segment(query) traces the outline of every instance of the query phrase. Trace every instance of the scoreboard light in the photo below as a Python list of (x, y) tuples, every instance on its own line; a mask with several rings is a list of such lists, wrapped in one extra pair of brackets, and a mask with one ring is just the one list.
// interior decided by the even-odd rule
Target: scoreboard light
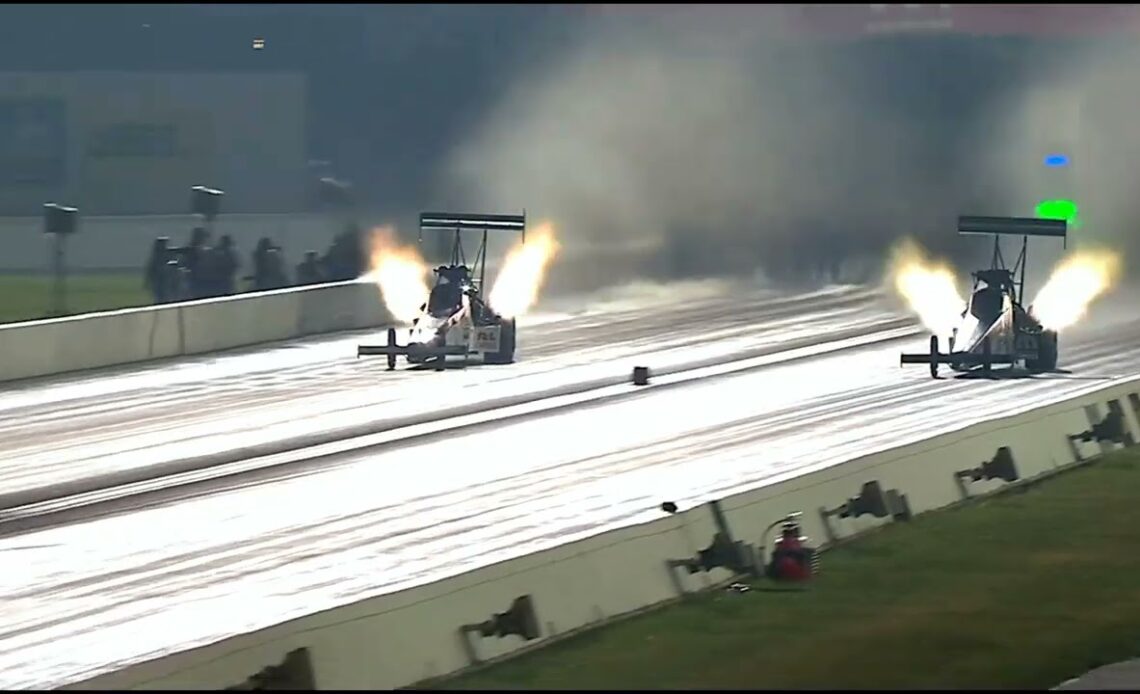
[(1077, 205), (1074, 201), (1066, 199), (1054, 199), (1038, 202), (1035, 211), (1037, 218), (1063, 220), (1073, 229), (1078, 228), (1080, 224), (1079, 219), (1079, 210)]

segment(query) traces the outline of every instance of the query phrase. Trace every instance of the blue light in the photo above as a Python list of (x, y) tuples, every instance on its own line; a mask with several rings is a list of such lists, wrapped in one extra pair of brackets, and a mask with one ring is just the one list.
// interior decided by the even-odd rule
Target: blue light
[(1045, 166), (1050, 167), (1063, 167), (1068, 165), (1069, 159), (1065, 154), (1049, 154), (1044, 159)]

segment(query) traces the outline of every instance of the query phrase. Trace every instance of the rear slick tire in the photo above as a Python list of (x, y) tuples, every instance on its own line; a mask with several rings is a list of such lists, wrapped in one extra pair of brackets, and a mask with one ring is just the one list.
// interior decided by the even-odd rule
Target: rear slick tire
[(1033, 373), (1040, 373), (1056, 371), (1058, 360), (1058, 334), (1054, 331), (1045, 330), (1041, 333), (1038, 343), (1038, 359), (1026, 362), (1026, 369)]
[(508, 320), (504, 320), (500, 325), (500, 348), (498, 352), (493, 353), (489, 353), (484, 356), (484, 363), (497, 365), (513, 363), (516, 349), (516, 336), (517, 326), (515, 318)]

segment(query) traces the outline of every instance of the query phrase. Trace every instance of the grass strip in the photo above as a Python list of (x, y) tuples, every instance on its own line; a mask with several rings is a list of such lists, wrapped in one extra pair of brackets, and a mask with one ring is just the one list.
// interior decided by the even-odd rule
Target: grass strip
[[(151, 301), (144, 287), (141, 273), (75, 273), (68, 276), (66, 282), (66, 307), (68, 315), (148, 305)], [(49, 275), (27, 274), (0, 274), (0, 323), (9, 323), (47, 318), (53, 304), (53, 278)]]
[(1140, 449), (1112, 453), (1100, 461), (1010, 493), (919, 516), (909, 523), (893, 524), (824, 553), (821, 574), (804, 592), (712, 592), (590, 631), (436, 685), (440, 689), (853, 688), (1049, 688), (1096, 667), (1140, 655)]

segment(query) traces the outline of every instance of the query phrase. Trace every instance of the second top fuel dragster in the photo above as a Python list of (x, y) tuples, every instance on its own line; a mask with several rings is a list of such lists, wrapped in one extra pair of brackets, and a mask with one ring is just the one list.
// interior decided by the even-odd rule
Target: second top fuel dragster
[[(1067, 238), (1066, 221), (1049, 219), (963, 216), (958, 219), (958, 232), (965, 235), (991, 234), (995, 237), (991, 268), (973, 272), (974, 285), (963, 315), (963, 326), (955, 329), (949, 341), (949, 352), (940, 353), (938, 335), (930, 336), (930, 354), (901, 354), (901, 364), (929, 364), (931, 376), (937, 378), (940, 363), (956, 371), (981, 370), (987, 372), (995, 365), (1021, 366), (1030, 374), (1055, 370), (1058, 362), (1058, 334), (1045, 328), (1034, 315), (1032, 307), (1026, 308), (1021, 303), (1024, 291), (1028, 236)], [(999, 243), (1001, 235), (1022, 235), (1021, 251), (1012, 269), (1006, 268)]]

